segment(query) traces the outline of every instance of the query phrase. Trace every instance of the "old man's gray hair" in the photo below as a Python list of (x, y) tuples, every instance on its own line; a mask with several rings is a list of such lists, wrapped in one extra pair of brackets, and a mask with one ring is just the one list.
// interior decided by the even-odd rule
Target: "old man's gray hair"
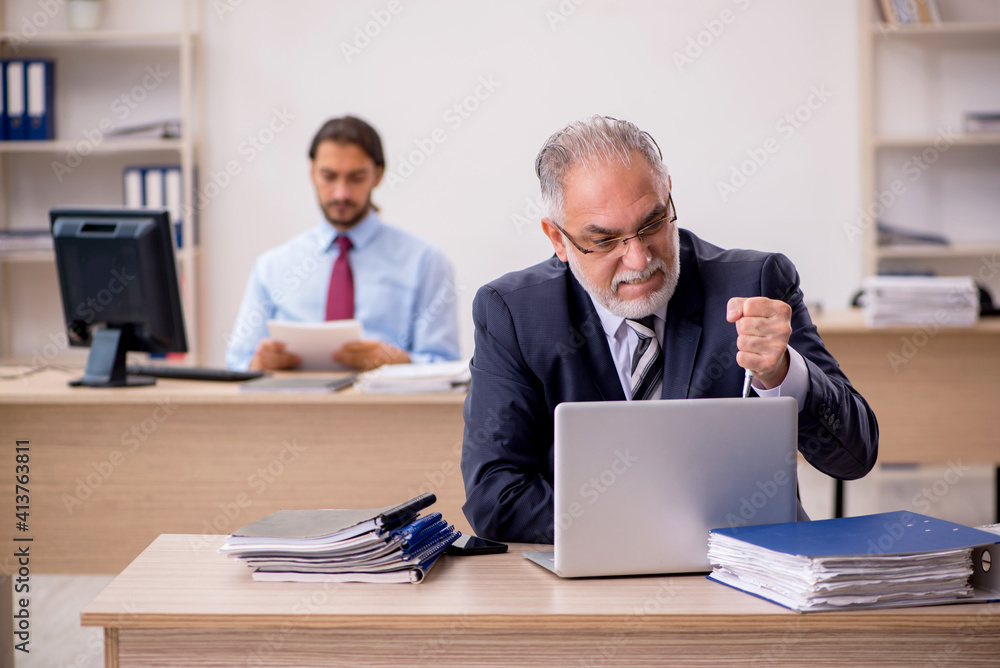
[(536, 161), (536, 173), (539, 179), (544, 216), (561, 224), (564, 202), (564, 180), (567, 173), (576, 166), (592, 168), (617, 164), (628, 167), (636, 154), (643, 156), (660, 179), (664, 190), (668, 189), (669, 177), (658, 146), (649, 133), (641, 130), (633, 123), (605, 116), (595, 115), (589, 118), (573, 122), (549, 137), (538, 154)]

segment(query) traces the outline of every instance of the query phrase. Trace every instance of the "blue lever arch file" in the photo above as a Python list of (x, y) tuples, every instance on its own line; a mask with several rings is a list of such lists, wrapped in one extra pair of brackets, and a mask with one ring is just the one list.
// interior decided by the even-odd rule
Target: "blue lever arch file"
[(709, 556), (714, 568), (708, 578), (798, 611), (828, 610), (867, 607), (893, 607), (1000, 600), (1000, 574), (992, 562), (1000, 553), (1000, 535), (916, 513), (901, 511), (826, 520), (713, 529), (709, 538)]
[(6, 101), (5, 105), (7, 122), (7, 140), (18, 141), (25, 140), (27, 136), (25, 124), (25, 108), (26, 86), (24, 61), (10, 60), (3, 63), (6, 74)]
[(6, 61), (0, 59), (0, 141), (7, 140), (7, 126), (8, 122), (6, 109), (7, 105), (6, 66)]
[(27, 138), (36, 141), (54, 139), (54, 89), (53, 85), (54, 67), (53, 60), (30, 60), (25, 62), (26, 110)]

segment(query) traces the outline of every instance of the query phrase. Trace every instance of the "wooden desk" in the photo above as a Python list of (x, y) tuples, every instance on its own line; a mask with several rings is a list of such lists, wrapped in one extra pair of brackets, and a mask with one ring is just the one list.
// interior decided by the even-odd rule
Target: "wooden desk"
[[(462, 394), (408, 396), (363, 394), (352, 388), (335, 394), (241, 394), (236, 384), (161, 380), (153, 387), (113, 389), (69, 388), (65, 383), (81, 373), (47, 371), (24, 380), (0, 382), (0, 442), (4, 450), (0, 492), (0, 514), (5, 518), (4, 535), (14, 530), (14, 440), (30, 440), (30, 528), (32, 573), (118, 573), (162, 532), (224, 534), (278, 509), (329, 507), (380, 507), (432, 490), (439, 497), (435, 509), (462, 530), (470, 530), (461, 509), (465, 497), (459, 465), (463, 429)], [(6, 549), (0, 560), (0, 573), (17, 572), (17, 562)]]
[(825, 314), (815, 320), (820, 335), (854, 385), (872, 406), (880, 426), (879, 462), (936, 463), (960, 460), (964, 463), (1000, 463), (1000, 431), (995, 411), (1000, 397), (1000, 319), (984, 319), (974, 328), (901, 328), (869, 329), (864, 326), (862, 314), (858, 311)]
[[(1000, 439), (995, 411), (1000, 394), (1000, 318), (983, 319), (973, 328), (900, 327), (873, 329), (865, 327), (861, 311), (827, 313), (814, 320), (825, 343), (853, 384), (869, 402), (878, 419), (880, 431), (879, 463), (1000, 464)], [(996, 521), (1000, 522), (1000, 470), (998, 466), (996, 482)], [(837, 505), (842, 506), (842, 484), (838, 482)]]
[(105, 627), (106, 667), (236, 665), (303, 666), (582, 666), (745, 665), (907, 666), (936, 665), (995, 666), (1000, 652), (1000, 604), (970, 604), (903, 609), (800, 614), (696, 576), (562, 580), (523, 558), (519, 552), (531, 546), (512, 545), (508, 554), (471, 557), (444, 557), (421, 585), (254, 583), (246, 566), (216, 553), (221, 537), (166, 535), (160, 537), (81, 612), (82, 625)]

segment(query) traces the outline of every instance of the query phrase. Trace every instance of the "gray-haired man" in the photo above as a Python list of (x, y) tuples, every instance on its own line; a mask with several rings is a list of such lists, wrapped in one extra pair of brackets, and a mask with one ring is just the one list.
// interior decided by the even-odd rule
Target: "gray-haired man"
[[(799, 451), (815, 468), (840, 479), (861, 478), (875, 465), (879, 432), (874, 414), (823, 345), (808, 315), (794, 265), (781, 254), (719, 248), (678, 227), (670, 179), (653, 138), (629, 122), (597, 116), (568, 125), (545, 142), (536, 163), (545, 210), (541, 228), (553, 245), (555, 256), (537, 265), (505, 275), (480, 289), (474, 301), (475, 344), (471, 387), (466, 403), (462, 469), (467, 495), (464, 511), (478, 535), (509, 541), (553, 542), (553, 411), (560, 402), (741, 396), (745, 368), (755, 371), (754, 391), (761, 396), (794, 396), (799, 402)], [(649, 371), (635, 375), (631, 361), (636, 350)]]

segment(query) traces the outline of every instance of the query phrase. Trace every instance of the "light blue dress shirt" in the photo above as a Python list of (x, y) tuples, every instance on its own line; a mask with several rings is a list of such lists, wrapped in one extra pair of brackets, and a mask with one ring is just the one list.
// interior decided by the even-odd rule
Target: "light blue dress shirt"
[[(451, 265), (442, 252), (414, 236), (384, 224), (372, 210), (365, 219), (346, 233), (353, 245), (350, 256), (355, 288), (355, 316), (362, 324), (365, 338), (379, 340), (406, 350), (414, 363), (459, 359), (457, 292)], [(228, 369), (246, 370), (260, 340), (268, 335), (267, 319), (303, 322), (325, 321), (326, 303), (330, 275), (339, 250), (333, 242), (337, 231), (324, 218), (319, 225), (264, 253), (255, 261), (234, 327), (227, 343), (226, 362)]]

